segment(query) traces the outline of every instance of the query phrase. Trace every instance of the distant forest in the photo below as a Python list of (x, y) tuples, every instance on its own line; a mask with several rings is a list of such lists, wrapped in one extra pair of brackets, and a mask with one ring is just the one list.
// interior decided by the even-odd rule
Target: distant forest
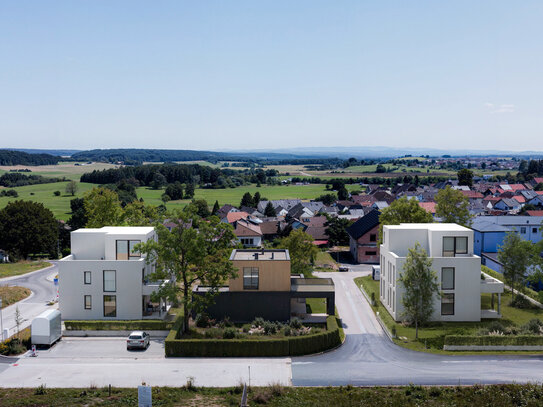
[(38, 175), (27, 175), (17, 172), (8, 172), (0, 176), (0, 185), (6, 187), (16, 187), (28, 185), (41, 184), (48, 183), (61, 182), (67, 180), (64, 178), (53, 178), (45, 177)]
[(31, 154), (24, 152), (20, 151), (6, 150), (0, 149), (0, 165), (8, 166), (17, 165), (32, 165), (36, 166), (41, 165), (56, 165), (61, 159), (61, 157), (55, 156), (48, 154)]

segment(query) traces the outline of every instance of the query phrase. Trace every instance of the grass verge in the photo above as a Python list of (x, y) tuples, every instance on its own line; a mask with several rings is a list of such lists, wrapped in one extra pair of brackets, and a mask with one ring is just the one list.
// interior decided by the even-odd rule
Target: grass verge
[[(412, 385), (404, 387), (355, 387), (351, 386), (329, 387), (283, 387), (279, 385), (271, 385), (264, 387), (250, 387), (248, 393), (249, 405), (263, 405), (271, 407), (284, 407), (288, 406), (307, 407), (350, 406), (436, 406), (479, 407), (483, 406), (506, 407), (514, 405), (538, 406), (543, 398), (543, 387), (535, 384), (506, 384), (502, 385), (483, 386), (425, 387)], [(137, 389), (112, 388), (110, 394), (107, 387), (101, 388), (94, 386), (86, 388), (54, 389), (41, 386), (37, 388), (0, 389), (0, 398), (4, 407), (9, 407), (53, 405), (61, 407), (98, 405), (111, 407), (133, 405), (137, 404)], [(200, 388), (187, 385), (179, 388), (163, 387), (153, 387), (153, 405), (168, 406), (188, 405), (193, 406), (238, 406), (241, 398), (241, 386), (225, 388)]]
[(2, 300), (2, 307), (6, 307), (13, 304), (26, 298), (31, 295), (31, 290), (25, 287), (15, 286), (0, 286), (0, 297)]
[(44, 261), (21, 261), (14, 263), (0, 263), (0, 278), (8, 277), (13, 276), (25, 274), (34, 271), (47, 267), (51, 266), (51, 263)]
[[(395, 327), (397, 338), (393, 341), (398, 345), (412, 350), (443, 354), (477, 354), (486, 353), (493, 354), (497, 352), (453, 352), (443, 351), (443, 347), (446, 336), (451, 335), (455, 336), (462, 335), (476, 335), (479, 330), (491, 324), (493, 320), (485, 320), (478, 322), (433, 322), (419, 329), (419, 338), (415, 340), (415, 328), (395, 322), (379, 300), (379, 281), (372, 280), (371, 276), (357, 278), (354, 280), (357, 285), (364, 288), (369, 297), (373, 291), (377, 303), (372, 308), (374, 312), (378, 312), (381, 319), (391, 332)], [(502, 294), (501, 307), (502, 317), (499, 321), (506, 326), (516, 325), (520, 326), (535, 318), (543, 319), (543, 310), (538, 308), (526, 309), (519, 309), (510, 307), (511, 293)], [(490, 309), (490, 294), (481, 294), (481, 305), (483, 309)], [(532, 354), (536, 352), (508, 352), (514, 354), (523, 353)]]

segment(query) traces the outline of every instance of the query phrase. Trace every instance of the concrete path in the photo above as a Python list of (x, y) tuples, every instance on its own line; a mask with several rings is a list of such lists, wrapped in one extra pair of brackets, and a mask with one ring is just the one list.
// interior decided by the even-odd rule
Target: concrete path
[(543, 356), (450, 356), (429, 354), (407, 350), (395, 345), (387, 338), (367, 302), (354, 282), (352, 278), (369, 274), (369, 270), (365, 272), (333, 273), (318, 273), (322, 277), (332, 277), (336, 287), (336, 304), (344, 325), (346, 340), (343, 346), (333, 351), (315, 356), (297, 357), (292, 359), (292, 369), (293, 385), (304, 386), (345, 385), (403, 385), (411, 383), (426, 385), (449, 385), (483, 383), (524, 382), (543, 382)]
[(23, 321), (20, 328), (21, 330), (31, 325), (32, 319), (51, 307), (58, 308), (56, 304), (52, 306), (47, 305), (48, 302), (55, 298), (56, 292), (53, 282), (53, 278), (58, 272), (57, 264), (53, 264), (53, 266), (18, 276), (4, 278), (0, 280), (0, 285), (15, 285), (29, 288), (32, 292), (31, 296), (17, 303), (2, 309), (2, 317), (4, 329), (9, 328), (9, 335), (13, 335), (16, 330), (15, 315), (16, 308), (18, 307)]

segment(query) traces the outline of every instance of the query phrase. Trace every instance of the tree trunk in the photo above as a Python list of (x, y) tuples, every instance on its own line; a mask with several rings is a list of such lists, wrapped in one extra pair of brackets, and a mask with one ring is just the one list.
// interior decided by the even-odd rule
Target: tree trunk
[(183, 310), (184, 319), (183, 324), (183, 333), (185, 333), (189, 331), (189, 307), (188, 284), (186, 280), (186, 276), (184, 274), (183, 276), (184, 283), (184, 287)]
[(415, 339), (418, 339), (418, 321), (416, 318), (415, 323), (416, 331), (416, 335)]

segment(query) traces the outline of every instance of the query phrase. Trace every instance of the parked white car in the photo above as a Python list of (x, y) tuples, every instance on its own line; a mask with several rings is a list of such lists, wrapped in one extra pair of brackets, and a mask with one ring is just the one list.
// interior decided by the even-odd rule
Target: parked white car
[(143, 331), (133, 331), (129, 336), (127, 340), (127, 349), (130, 350), (128, 349), (138, 348), (145, 349), (149, 346), (150, 342), (150, 335)]

